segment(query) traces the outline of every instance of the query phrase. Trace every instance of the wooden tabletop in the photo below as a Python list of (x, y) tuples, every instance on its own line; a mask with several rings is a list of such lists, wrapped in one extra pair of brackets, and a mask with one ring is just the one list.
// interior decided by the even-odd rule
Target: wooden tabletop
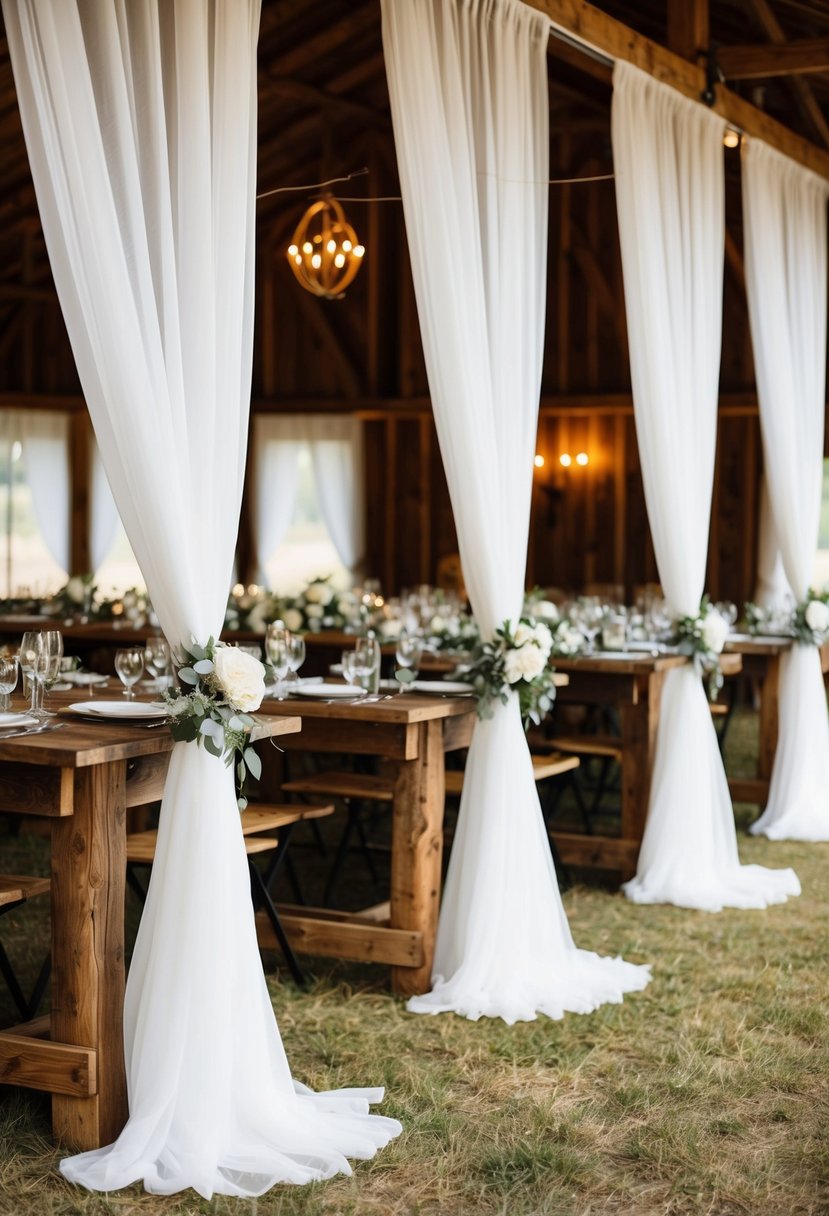
[(469, 714), (475, 712), (476, 700), (472, 696), (430, 695), (408, 692), (401, 695), (391, 694), (378, 701), (356, 703), (348, 699), (325, 700), (312, 697), (297, 697), (280, 701), (272, 699), (264, 700), (258, 712), (269, 715), (300, 715), (304, 718), (350, 719), (378, 724), (411, 725), (421, 722)]

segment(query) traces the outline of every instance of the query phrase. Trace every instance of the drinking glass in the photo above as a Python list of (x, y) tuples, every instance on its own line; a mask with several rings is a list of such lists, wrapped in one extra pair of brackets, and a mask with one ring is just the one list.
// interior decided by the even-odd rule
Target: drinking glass
[(41, 702), (42, 684), (40, 678), (40, 674), (45, 671), (47, 661), (43, 641), (43, 633), (39, 631), (28, 631), (23, 634), (18, 653), (20, 668), (24, 675), (24, 684), (27, 677), (29, 684), (30, 709), (33, 715), (40, 718), (42, 714)]
[(52, 712), (46, 710), (43, 701), (45, 697), (45, 689), (59, 680), (63, 655), (63, 638), (59, 630), (47, 630), (42, 632), (42, 642), (44, 655), (43, 668), (40, 677), (44, 690), (40, 708), (41, 717), (54, 716)]
[(144, 656), (145, 665), (158, 686), (160, 681), (164, 680), (166, 687), (171, 656), (171, 652), (168, 642), (162, 637), (154, 637), (147, 638)]
[(282, 620), (277, 620), (268, 625), (266, 633), (265, 650), (268, 661), (273, 669), (276, 680), (275, 699), (280, 700), (286, 699), (283, 684), (284, 680), (291, 668), (291, 646), (292, 636)]
[(306, 646), (304, 638), (299, 634), (294, 634), (290, 636), (289, 645), (289, 668), (290, 672), (296, 674), (304, 663), (306, 656)]
[[(402, 631), (397, 641), (396, 652), (396, 660), (400, 668), (411, 669), (413, 679), (417, 677), (422, 657), (423, 646), (422, 639), (416, 635), (410, 635), (407, 631)], [(401, 694), (410, 685), (401, 681), (400, 688)]]
[(359, 681), (369, 694), (376, 695), (379, 689), (381, 654), (380, 645), (374, 634), (370, 632), (366, 637), (358, 638), (355, 644), (356, 666), (361, 674)]
[(0, 654), (0, 711), (7, 713), (10, 707), (10, 695), (16, 686), (18, 677), (18, 667), (19, 661), (16, 654)]
[(352, 685), (357, 685), (358, 681), (356, 668), (357, 664), (357, 657), (354, 650), (346, 650), (342, 652), (341, 661), (343, 678), (346, 683)]
[(123, 695), (128, 699), (134, 699), (133, 686), (142, 675), (144, 668), (144, 648), (133, 647), (116, 650), (115, 659), (115, 670), (124, 686)]

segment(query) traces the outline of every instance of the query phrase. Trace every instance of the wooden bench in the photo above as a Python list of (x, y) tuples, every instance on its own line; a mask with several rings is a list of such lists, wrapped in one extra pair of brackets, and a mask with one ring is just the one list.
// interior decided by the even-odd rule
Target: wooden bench
[[(241, 823), (251, 879), (252, 895), (255, 907), (261, 907), (269, 920), (286, 962), (297, 984), (304, 984), (304, 976), (282, 926), (270, 893), (270, 887), (279, 868), (285, 862), (287, 847), (295, 826), (302, 821), (316, 820), (334, 813), (334, 804), (302, 805), (251, 803), (241, 815)], [(154, 860), (157, 843), (157, 830), (147, 830), (128, 835), (126, 841), (127, 877), (132, 887), (143, 901), (147, 894), (136, 878), (133, 866), (151, 866)], [(270, 864), (262, 873), (256, 865), (253, 858), (266, 853), (274, 854)]]
[[(16, 1007), (25, 1021), (34, 1018), (46, 987), (51, 969), (51, 954), (47, 955), (29, 998), (25, 996), (2, 941), (0, 941), (0, 969)], [(0, 914), (9, 912), (33, 898), (50, 893), (51, 883), (49, 878), (16, 875), (0, 874)]]
[[(552, 778), (558, 777), (578, 769), (580, 765), (580, 761), (577, 755), (565, 755), (557, 752), (553, 752), (546, 755), (532, 755), (534, 778), (537, 783)], [(446, 772), (446, 791), (448, 795), (459, 796), (462, 791), (464, 770), (451, 770)]]

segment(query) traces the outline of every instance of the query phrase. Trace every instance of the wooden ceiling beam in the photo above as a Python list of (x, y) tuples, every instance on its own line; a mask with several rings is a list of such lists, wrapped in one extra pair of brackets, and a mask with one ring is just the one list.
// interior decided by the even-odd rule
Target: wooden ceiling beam
[[(796, 75), (788, 80), (788, 86), (793, 92), (799, 108), (825, 145), (829, 148), (829, 125), (809, 85)], [(772, 43), (781, 47), (788, 40), (768, 0), (749, 0), (750, 5), (763, 31)]]
[(667, 41), (669, 48), (684, 58), (696, 63), (699, 54), (707, 53), (710, 43), (709, 0), (667, 0)]
[[(544, 14), (555, 28), (609, 59), (629, 62), (688, 97), (699, 102), (707, 83), (703, 69), (625, 25), (584, 0), (524, 0), (527, 4)], [(713, 109), (731, 125), (749, 135), (765, 142), (822, 177), (829, 179), (829, 153), (785, 126), (723, 86), (717, 85)]]
[(829, 38), (814, 38), (774, 44), (725, 46), (717, 48), (716, 57), (718, 66), (727, 80), (770, 78), (824, 72), (829, 72)]
[(259, 97), (260, 106), (266, 100), (273, 98), (290, 101), (318, 111), (333, 113), (336, 118), (351, 118), (368, 126), (386, 128), (390, 127), (390, 115), (377, 110), (365, 104), (348, 99), (291, 77), (277, 77), (267, 76), (260, 82)]
[(341, 20), (329, 25), (325, 25), (314, 35), (271, 60), (270, 71), (276, 75), (290, 75), (312, 63), (316, 60), (358, 37), (366, 30), (377, 25), (378, 21), (379, 7), (375, 0), (356, 9), (351, 9)]

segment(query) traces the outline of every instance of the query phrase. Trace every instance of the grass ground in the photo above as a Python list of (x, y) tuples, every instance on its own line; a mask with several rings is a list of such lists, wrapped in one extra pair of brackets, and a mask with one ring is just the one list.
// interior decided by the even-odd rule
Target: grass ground
[[(192, 1193), (167, 1200), (146, 1196), (137, 1188), (108, 1197), (89, 1195), (62, 1182), (49, 1136), (48, 1103), (34, 1093), (0, 1088), (0, 1215), (8, 1216), (100, 1216), (160, 1213), (253, 1216), (730, 1216), (825, 1216), (829, 1211), (829, 1010), (827, 974), (827, 923), (829, 919), (829, 845), (773, 844), (739, 833), (742, 860), (796, 868), (803, 885), (803, 897), (763, 912), (703, 913), (637, 906), (586, 880), (563, 897), (575, 938), (582, 947), (654, 964), (651, 987), (590, 1015), (507, 1027), (499, 1022), (413, 1017), (386, 991), (384, 970), (319, 962), (314, 983), (305, 993), (272, 977), (270, 990), (294, 1075), (316, 1088), (379, 1083), (388, 1087), (382, 1110), (403, 1120), (405, 1133), (370, 1163), (355, 1163), (355, 1175), (304, 1188), (278, 1188), (257, 1201), (201, 1200)], [(729, 743), (729, 769), (749, 771), (756, 742), (754, 715), (745, 712), (733, 722)], [(23, 961), (36, 966), (46, 938), (29, 925), (2, 925)], [(0, 843), (4, 867), (44, 858), (43, 841), (21, 838)], [(751, 820), (748, 808), (736, 808), (741, 829)]]

